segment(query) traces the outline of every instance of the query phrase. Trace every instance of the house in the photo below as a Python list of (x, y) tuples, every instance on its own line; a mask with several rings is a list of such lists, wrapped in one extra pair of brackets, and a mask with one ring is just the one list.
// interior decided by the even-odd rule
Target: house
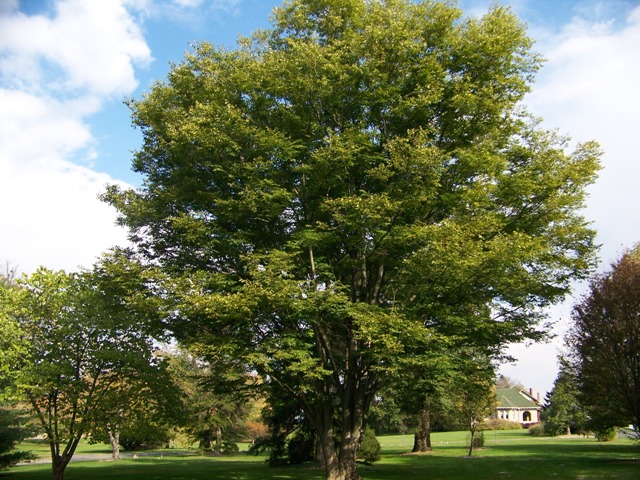
[(526, 428), (541, 421), (542, 403), (541, 405), (539, 393), (534, 397), (532, 388), (527, 391), (514, 388), (509, 389), (496, 389), (497, 405), (490, 419), (506, 420), (519, 423)]

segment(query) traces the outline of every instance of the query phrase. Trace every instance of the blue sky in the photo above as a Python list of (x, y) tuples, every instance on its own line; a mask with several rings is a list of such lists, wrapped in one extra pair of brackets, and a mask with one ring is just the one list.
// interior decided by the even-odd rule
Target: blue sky
[[(282, 2), (267, 0), (0, 0), (0, 193), (0, 262), (9, 262), (28, 274), (40, 265), (69, 270), (91, 265), (97, 256), (111, 246), (125, 242), (125, 232), (114, 226), (115, 211), (96, 200), (106, 183), (138, 184), (142, 180), (130, 171), (131, 150), (140, 147), (140, 134), (131, 127), (125, 98), (139, 98), (155, 81), (164, 79), (171, 62), (178, 63), (193, 42), (204, 41), (233, 48), (238, 37), (269, 26), (270, 11)], [(570, 135), (575, 141), (596, 139), (605, 149), (604, 170), (592, 189), (585, 214), (598, 230), (603, 268), (608, 266), (620, 253), (640, 240), (640, 145), (638, 138), (640, 94), (640, 0), (502, 0), (529, 26), (529, 33), (536, 41), (536, 50), (548, 59), (526, 101), (530, 110), (544, 118), (544, 125)], [(543, 346), (516, 347), (513, 351), (522, 361), (502, 371), (543, 392), (552, 387), (558, 341)], [(558, 335), (566, 329), (572, 299), (552, 311)], [(492, 0), (462, 0), (458, 3), (467, 15), (481, 15)]]

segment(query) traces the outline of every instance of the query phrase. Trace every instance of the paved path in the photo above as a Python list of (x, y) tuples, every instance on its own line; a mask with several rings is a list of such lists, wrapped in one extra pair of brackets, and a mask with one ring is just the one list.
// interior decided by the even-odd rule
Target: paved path
[[(120, 459), (131, 459), (135, 455), (140, 458), (160, 458), (164, 456), (190, 456), (195, 455), (195, 452), (183, 451), (176, 451), (169, 450), (160, 452), (155, 451), (151, 452), (120, 452)], [(112, 457), (111, 453), (81, 453), (73, 455), (71, 462), (92, 461), (112, 461)], [(52, 460), (48, 457), (42, 456), (35, 460), (28, 462), (19, 463), (18, 465), (39, 464), (50, 464)]]

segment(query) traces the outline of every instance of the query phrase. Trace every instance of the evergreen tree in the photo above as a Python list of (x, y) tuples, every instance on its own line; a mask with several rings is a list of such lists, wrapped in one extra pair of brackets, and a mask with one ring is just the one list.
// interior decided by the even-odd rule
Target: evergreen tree
[(556, 436), (554, 435), (570, 434), (571, 432), (580, 433), (585, 431), (587, 421), (588, 417), (584, 406), (582, 406), (579, 400), (579, 391), (578, 380), (567, 359), (560, 358), (560, 369), (552, 390), (546, 396), (542, 419), (544, 423), (544, 430), (546, 434)]

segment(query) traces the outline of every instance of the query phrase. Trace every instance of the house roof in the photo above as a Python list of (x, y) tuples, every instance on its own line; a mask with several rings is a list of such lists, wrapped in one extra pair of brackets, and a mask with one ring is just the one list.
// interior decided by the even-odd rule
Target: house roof
[(531, 400), (517, 389), (496, 389), (496, 395), (498, 402), (498, 408), (539, 408), (539, 405), (535, 402)]

